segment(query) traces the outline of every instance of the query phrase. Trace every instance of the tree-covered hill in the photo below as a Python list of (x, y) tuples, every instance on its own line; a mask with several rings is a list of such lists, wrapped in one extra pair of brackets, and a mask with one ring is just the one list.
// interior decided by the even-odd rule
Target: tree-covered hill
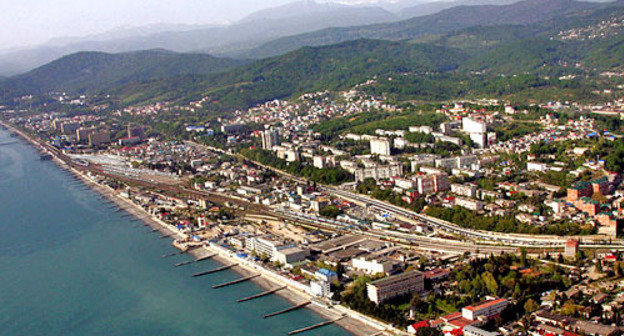
[(119, 89), (123, 96), (133, 98), (129, 103), (144, 99), (148, 96), (150, 91), (159, 99), (181, 97), (191, 100), (207, 94), (213, 102), (212, 109), (224, 109), (249, 106), (272, 99), (288, 97), (294, 94), (318, 90), (345, 88), (365, 81), (377, 75), (406, 73), (442, 72), (457, 68), (467, 57), (457, 50), (434, 45), (374, 40), (357, 40), (329, 46), (308, 47), (280, 56), (258, 61), (224, 73), (207, 76), (204, 80), (185, 77), (169, 80), (154, 81), (147, 83), (138, 83)]
[(126, 85), (132, 82), (158, 79), (184, 75), (203, 75), (225, 71), (246, 63), (245, 61), (214, 57), (209, 55), (199, 54), (181, 54), (163, 50), (150, 50), (137, 52), (113, 54), (99, 52), (82, 52), (63, 57), (59, 59), (25, 74), (13, 77), (0, 86), (5, 94), (38, 93), (54, 90), (59, 90), (80, 92), (110, 88)]

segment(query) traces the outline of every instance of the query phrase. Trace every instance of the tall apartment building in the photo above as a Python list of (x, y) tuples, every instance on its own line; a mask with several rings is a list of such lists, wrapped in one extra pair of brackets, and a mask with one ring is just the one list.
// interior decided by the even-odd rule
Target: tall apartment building
[(274, 147), (272, 146), (280, 145), (280, 141), (279, 134), (277, 130), (270, 129), (262, 132), (261, 136), (262, 144), (262, 148), (266, 150), (270, 150)]
[(605, 195), (609, 192), (610, 182), (605, 176), (601, 178), (588, 182), (586, 181), (580, 181), (574, 184), (567, 189), (567, 202), (574, 202), (583, 197), (591, 197), (595, 193)]
[(127, 127), (127, 137), (130, 138), (138, 138), (142, 141), (145, 137), (144, 130), (142, 126), (138, 125), (129, 124)]
[(378, 304), (400, 296), (422, 292), (424, 289), (424, 278), (422, 273), (417, 271), (410, 271), (401, 274), (381, 279), (367, 284), (367, 295), (370, 300), (375, 303)]
[(465, 184), (453, 183), (455, 184), (451, 184), (451, 192), (452, 192), (458, 195), (473, 198), (475, 198), (477, 193), (477, 189), (478, 189), (476, 185), (469, 184)]
[(80, 127), (80, 123), (76, 122), (65, 122), (67, 123), (62, 123), (60, 129), (61, 127), (61, 132), (64, 134), (69, 134), (74, 132)]
[(101, 130), (102, 131), (97, 131), (88, 135), (88, 140), (89, 146), (96, 147), (106, 144), (111, 142), (110, 135), (111, 134), (107, 131)]
[(450, 183), (448, 175), (444, 174), (428, 174), (417, 178), (416, 184), (419, 194), (424, 195), (432, 194), (437, 193), (442, 191), (446, 191), (450, 189)]
[(232, 134), (236, 134), (241, 132), (245, 129), (245, 125), (243, 124), (229, 124), (227, 125), (222, 125), (221, 128), (221, 132), (228, 135)]
[(487, 146), (487, 125), (483, 122), (466, 117), (462, 119), (462, 130), (467, 133), (468, 133), (471, 139), (479, 148), (483, 148)]
[(580, 241), (576, 239), (568, 239), (566, 243), (564, 251), (564, 255), (566, 258), (575, 259), (577, 254), (579, 250)]
[(93, 133), (97, 130), (95, 127), (91, 127), (87, 128), (82, 127), (76, 130), (77, 141), (80, 142), (86, 143), (88, 140), (89, 135)]
[(385, 138), (375, 138), (370, 140), (370, 144), (371, 154), (376, 154), (380, 155), (387, 156), (391, 155), (391, 145), (389, 140)]

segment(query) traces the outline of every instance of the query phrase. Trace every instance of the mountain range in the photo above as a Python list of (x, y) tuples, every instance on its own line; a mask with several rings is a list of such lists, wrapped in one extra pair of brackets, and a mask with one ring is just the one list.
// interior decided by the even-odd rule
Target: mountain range
[[(212, 110), (243, 108), (272, 99), (290, 97), (299, 93), (317, 90), (346, 88), (371, 78), (379, 78), (378, 93), (394, 92), (398, 99), (415, 97), (445, 98), (452, 94), (483, 93), (507, 93), (529, 87), (519, 80), (515, 83), (503, 82), (513, 74), (532, 76), (533, 85), (557, 85), (539, 78), (581, 73), (581, 69), (569, 65), (584, 64), (587, 69), (610, 69), (624, 66), (622, 59), (624, 40), (617, 27), (608, 38), (584, 39), (565, 39), (558, 35), (568, 29), (586, 29), (613, 17), (624, 22), (624, 1), (606, 5), (562, 0), (527, 0), (505, 6), (484, 6), (453, 8), (437, 14), (390, 24), (357, 27), (346, 29), (373, 34), (376, 39), (361, 39), (355, 34), (354, 40), (313, 47), (306, 46), (287, 53), (255, 61), (242, 61), (197, 54), (189, 54), (158, 50), (118, 54), (80, 53), (64, 57), (25, 74), (0, 82), (0, 90), (6, 98), (12, 95), (60, 90), (79, 92), (108, 93), (119, 98), (120, 104), (132, 104), (158, 100), (187, 101), (209, 96)], [(327, 34), (337, 29), (328, 29), (314, 34)], [(488, 77), (473, 77), (474, 71)]]
[[(246, 61), (215, 57), (203, 54), (181, 54), (164, 50), (149, 50), (114, 54), (99, 52), (81, 52), (66, 56), (22, 75), (15, 76), (10, 79), (10, 86), (19, 92), (31, 92), (36, 93), (57, 90), (80, 92), (108, 87), (113, 87), (128, 84), (132, 82), (174, 77), (186, 75), (204, 75), (228, 70), (246, 63)], [(5, 91), (12, 91), (10, 87)]]
[(330, 28), (314, 32), (280, 38), (264, 44), (237, 56), (240, 57), (254, 57), (259, 58), (279, 55), (299, 48), (303, 46), (315, 46), (332, 44), (350, 40), (365, 38), (370, 39), (383, 39), (394, 40), (413, 39), (428, 34), (438, 34), (474, 26), (488, 26), (504, 24), (511, 24), (526, 25), (545, 22), (568, 15), (579, 15), (586, 10), (599, 8), (614, 4), (604, 4), (583, 2), (571, 0), (526, 0), (503, 6), (499, 5), (461, 6), (447, 9), (435, 14), (397, 22), (342, 28)]
[[(342, 5), (334, 3), (319, 3), (309, 0), (304, 0), (289, 4), (256, 12), (230, 25), (195, 26), (191, 25), (170, 25), (164, 24), (114, 30), (106, 33), (82, 37), (57, 38), (44, 45), (24, 49), (0, 51), (0, 75), (13, 75), (25, 72), (64, 56), (81, 51), (97, 51), (113, 53), (155, 49), (165, 49), (178, 52), (199, 52), (228, 57), (259, 58), (277, 54), (264, 51), (255, 56), (253, 49), (278, 38), (312, 32), (331, 27), (347, 27), (399, 21), (403, 19), (432, 14), (448, 8), (462, 5), (471, 6), (496, 3), (503, 4), (511, 3), (519, 0), (465, 0), (426, 2), (422, 0), (407, 0), (396, 2), (381, 1), (373, 5)], [(295, 49), (291, 48), (284, 48), (288, 51)]]

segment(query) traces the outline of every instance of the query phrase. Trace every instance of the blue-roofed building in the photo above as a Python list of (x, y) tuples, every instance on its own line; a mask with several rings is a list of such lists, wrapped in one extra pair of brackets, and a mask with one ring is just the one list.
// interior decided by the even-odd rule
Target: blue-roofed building
[(319, 269), (315, 274), (316, 277), (320, 280), (331, 282), (338, 279), (338, 274), (334, 271), (327, 269), (322, 268), (324, 269)]

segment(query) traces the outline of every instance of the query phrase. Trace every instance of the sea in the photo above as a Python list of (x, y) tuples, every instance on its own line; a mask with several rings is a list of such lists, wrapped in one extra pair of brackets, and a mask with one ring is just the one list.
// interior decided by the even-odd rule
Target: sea
[[(41, 161), (37, 150), (20, 138), (11, 137), (8, 131), (0, 130), (0, 335), (15, 336), (84, 336), (88, 335), (125, 336), (151, 335), (182, 336), (220, 335), (241, 336), (286, 335), (289, 331), (324, 321), (322, 317), (306, 308), (267, 319), (261, 316), (293, 305), (276, 294), (237, 304), (236, 299), (262, 292), (262, 288), (250, 281), (214, 290), (210, 286), (241, 277), (230, 270), (192, 279), (191, 274), (220, 266), (212, 259), (176, 268), (175, 263), (190, 260), (188, 254), (164, 258), (165, 254), (176, 252), (169, 239), (164, 239), (123, 212), (116, 212), (116, 207), (50, 161)], [(346, 336), (351, 334), (336, 325), (329, 325), (300, 335)]]

